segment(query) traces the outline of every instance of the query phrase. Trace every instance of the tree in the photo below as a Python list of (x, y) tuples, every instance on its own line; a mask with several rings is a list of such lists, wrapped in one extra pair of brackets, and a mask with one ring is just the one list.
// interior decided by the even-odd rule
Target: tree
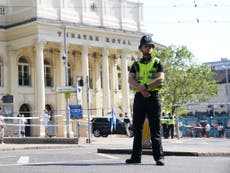
[(179, 47), (171, 46), (158, 51), (156, 54), (157, 57), (160, 58), (164, 65), (165, 76), (165, 80), (164, 85), (161, 91), (161, 95), (163, 100), (163, 107), (174, 115), (175, 111), (176, 105), (181, 105), (187, 103), (195, 103), (203, 101), (207, 101), (210, 97), (215, 96), (217, 92), (217, 86), (216, 82), (214, 78), (215, 73), (211, 70), (209, 66), (205, 64), (198, 64), (193, 58), (193, 54), (184, 46)]

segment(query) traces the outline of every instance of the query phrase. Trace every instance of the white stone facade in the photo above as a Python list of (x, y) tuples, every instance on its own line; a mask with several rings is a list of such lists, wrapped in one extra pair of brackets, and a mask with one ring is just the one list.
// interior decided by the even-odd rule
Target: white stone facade
[[(125, 111), (130, 114), (132, 94), (129, 90), (128, 80), (128, 66), (132, 63), (131, 56), (137, 57), (139, 54), (137, 50), (140, 38), (144, 33), (142, 11), (143, 3), (139, 0), (34, 0), (0, 0), (0, 71), (0, 94), (3, 95), (9, 94), (14, 96), (13, 110), (16, 117), (19, 112), (30, 112), (24, 114), (28, 117), (41, 116), (45, 108), (52, 109), (57, 115), (65, 115), (65, 101), (64, 94), (57, 94), (56, 87), (61, 86), (65, 86), (65, 69), (62, 59), (64, 51), (64, 34), (63, 27), (67, 28), (67, 41), (69, 85), (76, 86), (78, 76), (81, 76), (85, 79), (89, 75), (90, 83), (90, 108), (96, 108), (91, 111), (91, 115), (104, 115), (114, 107), (124, 115)], [(44, 136), (44, 129), (41, 127), (27, 127), (27, 136)], [(57, 119), (57, 124), (63, 126), (57, 127), (57, 136), (66, 136), (66, 130), (64, 126), (65, 118)], [(86, 108), (86, 87), (84, 84), (82, 95), (82, 102), (83, 108)], [(70, 99), (70, 104), (76, 104), (76, 94), (72, 93)], [(40, 120), (30, 120), (29, 124), (39, 124)], [(76, 129), (73, 125), (73, 132), (76, 133)], [(88, 113), (84, 110), (84, 114)]]

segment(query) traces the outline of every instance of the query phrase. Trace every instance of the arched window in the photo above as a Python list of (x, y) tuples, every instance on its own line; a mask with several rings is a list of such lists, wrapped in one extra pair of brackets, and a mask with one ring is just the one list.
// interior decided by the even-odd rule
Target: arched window
[(4, 73), (3, 68), (3, 62), (0, 56), (0, 86), (3, 86), (3, 80), (4, 82), (3, 77), (3, 71)]
[(121, 68), (118, 66), (117, 66), (118, 80), (118, 89), (121, 90), (122, 88), (122, 79), (121, 74), (122, 76), (121, 72)]
[(103, 88), (103, 74), (102, 63), (100, 66), (100, 76), (101, 88)]
[(50, 61), (44, 60), (44, 71), (45, 85), (47, 87), (52, 87), (53, 85), (52, 70), (52, 68), (49, 62)]
[(89, 66), (89, 85), (90, 89), (93, 89), (93, 76), (94, 72), (93, 71), (93, 67), (91, 66)]
[(26, 58), (24, 57), (20, 57), (19, 61), (18, 62), (18, 85), (21, 86), (31, 86), (31, 84), (30, 69), (29, 64)]
[(73, 83), (72, 72), (70, 64), (68, 62), (68, 86), (73, 86)]

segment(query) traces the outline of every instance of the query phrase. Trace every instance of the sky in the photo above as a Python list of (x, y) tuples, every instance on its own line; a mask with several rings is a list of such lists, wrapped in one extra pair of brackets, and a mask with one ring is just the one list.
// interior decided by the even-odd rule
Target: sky
[(168, 46), (173, 45), (179, 46), (184, 45), (193, 53), (196, 60), (202, 63), (203, 62), (220, 61), (222, 57), (230, 59), (230, 1), (226, 0), (143, 0), (144, 5), (143, 12), (144, 25), (147, 32), (153, 34), (153, 38), (155, 42)]

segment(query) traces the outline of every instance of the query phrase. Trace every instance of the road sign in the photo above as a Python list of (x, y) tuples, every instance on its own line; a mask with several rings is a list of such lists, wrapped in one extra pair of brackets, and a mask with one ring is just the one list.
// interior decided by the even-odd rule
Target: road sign
[(80, 105), (69, 105), (70, 111), (70, 118), (73, 119), (81, 119), (83, 115), (83, 113), (82, 106)]
[(75, 88), (71, 86), (58, 86), (60, 87), (56, 87), (56, 92), (59, 93), (76, 93), (76, 88)]

